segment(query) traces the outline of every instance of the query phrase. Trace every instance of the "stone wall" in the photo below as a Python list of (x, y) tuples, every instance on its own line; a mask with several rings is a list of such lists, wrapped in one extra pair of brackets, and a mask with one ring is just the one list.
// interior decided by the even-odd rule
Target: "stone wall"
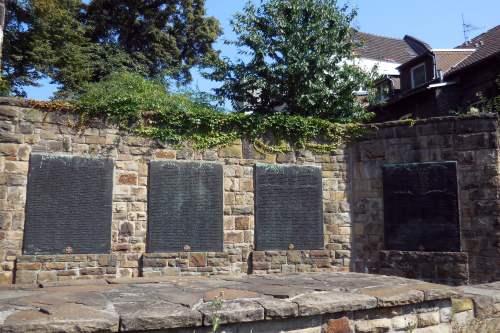
[[(349, 204), (347, 200), (347, 155), (342, 148), (330, 154), (314, 154), (309, 151), (281, 154), (262, 154), (254, 150), (253, 146), (239, 140), (224, 149), (198, 151), (186, 146), (180, 148), (167, 145), (120, 131), (99, 121), (83, 129), (76, 128), (77, 116), (58, 112), (45, 112), (29, 108), (24, 100), (2, 99), (0, 103), (0, 283), (11, 283), (15, 278), (24, 283), (36, 283), (40, 278), (55, 280), (102, 278), (111, 276), (122, 277), (136, 277), (142, 274), (151, 275), (179, 273), (186, 274), (245, 273), (249, 270), (247, 261), (254, 245), (254, 201), (253, 168), (256, 163), (313, 165), (322, 167), (324, 215), (324, 247), (332, 252), (340, 250), (344, 259), (331, 261), (332, 270), (349, 270), (350, 234)], [(114, 172), (111, 250), (112, 265), (89, 256), (75, 256), (54, 256), (49, 260), (44, 256), (23, 256), (22, 250), (28, 166), (31, 153), (41, 153), (103, 158), (111, 158), (114, 162)], [(224, 253), (173, 253), (144, 255), (146, 250), (148, 163), (152, 160), (182, 160), (215, 161), (224, 165)]]
[(92, 254), (94, 255), (23, 255), (18, 257), (16, 262), (15, 281), (18, 284), (33, 284), (35, 281), (39, 283), (53, 282), (57, 281), (62, 282), (69, 280), (89, 280), (99, 278), (112, 278), (116, 276), (116, 255), (105, 254), (101, 255)]
[(150, 277), (179, 275), (184, 273), (199, 274), (228, 274), (232, 272), (231, 268), (233, 263), (247, 263), (247, 255), (241, 255), (240, 250), (234, 251), (230, 249), (226, 252), (190, 252), (168, 253), (144, 253), (142, 260), (142, 277)]
[[(352, 190), (353, 252), (352, 256), (353, 270), (361, 272), (382, 272), (386, 274), (398, 274), (415, 277), (416, 272), (410, 273), (401, 270), (407, 256), (398, 256), (403, 259), (400, 264), (394, 262), (397, 256), (389, 258), (385, 255), (381, 264), (381, 252), (384, 248), (384, 211), (382, 177), (382, 165), (389, 163), (403, 163), (457, 161), (461, 252), (467, 253), (469, 276), (464, 276), (465, 263), (453, 262), (460, 265), (456, 276), (450, 276), (451, 270), (441, 269), (436, 272), (435, 281), (445, 282), (455, 279), (464, 281), (468, 278), (471, 283), (500, 280), (500, 224), (499, 185), (500, 177), (498, 165), (499, 159), (498, 149), (499, 143), (497, 115), (480, 115), (460, 118), (454, 117), (437, 118), (418, 121), (410, 126), (395, 122), (375, 125), (379, 128), (351, 147)], [(429, 267), (440, 265), (439, 256), (427, 256)], [(393, 270), (388, 262), (393, 261)]]
[(340, 271), (349, 265), (350, 250), (343, 250), (340, 245), (338, 250), (298, 250), (276, 251), (254, 251), (251, 256), (250, 265), (250, 271), (254, 274), (285, 273), (307, 272), (336, 271)]
[[(124, 132), (100, 121), (78, 129), (76, 115), (30, 109), (24, 100), (2, 99), (0, 103), (0, 283), (6, 284), (14, 282), (35, 283), (39, 280), (100, 279), (107, 277), (126, 277), (189, 274), (269, 273), (311, 271), (351, 271), (397, 274), (446, 283), (482, 282), (500, 280), (500, 223), (498, 151), (498, 118), (490, 115), (438, 118), (403, 124), (399, 122), (381, 124), (359, 141), (329, 154), (316, 154), (306, 150), (283, 154), (265, 154), (257, 151), (246, 140), (238, 140), (226, 148), (197, 151), (187, 146), (175, 147)], [(107, 158), (114, 161), (111, 248), (108, 261), (92, 253), (51, 256), (27, 256), (22, 253), (28, 167), (31, 153)], [(401, 255), (384, 255), (384, 213), (382, 179), (382, 165), (390, 163), (431, 162), (457, 161), (460, 221), (461, 251), (450, 258), (448, 269), (441, 268), (429, 277), (422, 274), (416, 276), (395, 259)], [(224, 183), (224, 252), (204, 252), (146, 253), (148, 164), (153, 160), (191, 160), (217, 162), (223, 165)], [(254, 251), (254, 167), (256, 163), (310, 165), (321, 167), (323, 190), (324, 247), (320, 250), (302, 251)], [(415, 260), (416, 271), (424, 272), (427, 266), (418, 264)], [(433, 266), (437, 268), (440, 255), (434, 255)], [(415, 258), (429, 255), (414, 253)]]
[(396, 275), (437, 283), (452, 285), (464, 285), (469, 283), (468, 255), (464, 252), (431, 252), (386, 250), (380, 252), (380, 267), (379, 274)]

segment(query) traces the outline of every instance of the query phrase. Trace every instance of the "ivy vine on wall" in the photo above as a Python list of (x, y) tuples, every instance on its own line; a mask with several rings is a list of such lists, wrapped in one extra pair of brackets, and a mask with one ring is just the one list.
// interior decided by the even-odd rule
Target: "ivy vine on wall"
[(193, 98), (187, 94), (178, 93), (174, 94), (167, 93), (163, 85), (154, 81), (146, 80), (137, 75), (128, 73), (116, 73), (106, 80), (87, 86), (84, 93), (71, 101), (52, 101), (48, 102), (28, 101), (32, 107), (49, 111), (75, 112), (80, 115), (80, 126), (85, 126), (89, 121), (101, 119), (117, 125), (120, 129), (171, 144), (190, 143), (195, 149), (206, 149), (226, 146), (240, 138), (245, 138), (254, 143), (256, 149), (263, 152), (284, 152), (300, 149), (307, 149), (318, 152), (329, 152), (335, 150), (338, 146), (364, 134), (367, 128), (360, 124), (343, 124), (324, 119), (279, 113), (267, 115), (224, 112), (203, 101)]

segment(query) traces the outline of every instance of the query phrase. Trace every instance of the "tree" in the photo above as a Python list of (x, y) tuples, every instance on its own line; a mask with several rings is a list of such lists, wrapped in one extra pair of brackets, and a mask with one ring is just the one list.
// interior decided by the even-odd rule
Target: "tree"
[(123, 49), (137, 62), (145, 66), (149, 77), (162, 76), (166, 73), (183, 83), (191, 81), (190, 69), (194, 66), (209, 65), (219, 54), (211, 47), (221, 33), (218, 21), (212, 17), (206, 17), (205, 6), (205, 0), (149, 0), (145, 1), (127, 0), (95, 0), (90, 2), (87, 13), (92, 41), (107, 45), (111, 45)]
[(218, 23), (215, 19), (205, 15), (204, 0), (149, 0), (145, 1), (123, 0), (95, 0), (88, 3), (80, 0), (11, 0), (13, 11), (8, 20), (9, 34), (5, 36), (8, 41), (6, 51), (9, 56), (4, 61), (4, 74), (14, 94), (23, 94), (22, 86), (35, 83), (44, 74), (60, 85), (57, 97), (70, 97), (81, 92), (86, 83), (98, 81), (114, 72), (127, 71), (139, 74), (145, 77), (158, 79), (171, 78), (182, 84), (190, 81), (189, 69), (196, 66), (205, 66), (219, 56), (211, 46), (221, 32)]
[(3, 35), (5, 34), (3, 33), (5, 21), (5, 9), (6, 11), (5, 4), (5, 0), (0, 0), (0, 61), (2, 57)]
[(33, 30), (29, 28), (33, 25), (34, 16), (31, 11), (29, 4), (25, 1), (6, 0), (6, 13), (4, 29), (4, 34), (2, 58), (2, 94), (12, 94), (20, 96), (25, 96), (23, 86), (30, 85), (36, 85), (36, 82), (43, 76), (35, 69), (36, 57), (33, 51), (34, 44), (33, 35)]
[(338, 7), (336, 0), (263, 0), (259, 8), (249, 2), (242, 13), (237, 14), (232, 22), (232, 26), (238, 37), (236, 41), (226, 43), (236, 46), (243, 58), (235, 62), (226, 59), (219, 63), (216, 70), (206, 76), (223, 83), (216, 91), (217, 95), (231, 100), (236, 110), (266, 114), (281, 111), (304, 116), (316, 116), (341, 121), (358, 120), (366, 117), (367, 113), (359, 104), (353, 92), (368, 82), (369, 76), (352, 64), (354, 42), (351, 25), (357, 12), (346, 6)]

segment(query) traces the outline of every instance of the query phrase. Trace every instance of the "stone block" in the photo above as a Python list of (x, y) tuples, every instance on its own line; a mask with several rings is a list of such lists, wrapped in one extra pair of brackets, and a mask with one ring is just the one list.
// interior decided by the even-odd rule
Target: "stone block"
[(311, 258), (329, 258), (330, 256), (330, 251), (328, 250), (311, 250), (310, 253)]
[(35, 284), (37, 280), (38, 271), (21, 270), (17, 270), (19, 271), (16, 271), (15, 282), (17, 284)]
[(299, 315), (306, 316), (318, 315), (328, 313), (333, 313), (345, 311), (352, 311), (373, 308), (377, 306), (377, 299), (375, 298), (364, 295), (339, 292), (311, 292), (294, 298), (294, 300), (299, 306)]
[[(138, 268), (139, 266), (139, 262), (137, 261), (123, 261), (125, 262), (121, 262), (120, 265), (123, 268)], [(108, 270), (107, 268), (106, 270)]]
[[(159, 277), (163, 274), (162, 273), (161, 271), (156, 271), (148, 270), (144, 269), (142, 273), (142, 276), (145, 278), (154, 278)], [(123, 274), (122, 275), (123, 277)]]
[(267, 258), (266, 253), (265, 251), (253, 251), (252, 254), (252, 258), (254, 262), (262, 262), (266, 261)]
[(269, 262), (253, 262), (253, 270), (267, 270), (271, 268), (271, 263)]
[(144, 267), (166, 267), (167, 265), (167, 260), (160, 258), (145, 258), (144, 257), (143, 262)]
[(13, 133), (9, 133), (4, 131), (0, 131), (0, 142), (7, 143), (17, 143), (19, 144), (23, 143), (23, 136), (21, 135), (17, 135)]
[(242, 179), (240, 182), (240, 191), (245, 192), (252, 192), (254, 191), (254, 187), (253, 182), (251, 179)]
[(421, 313), (417, 315), (418, 321), (418, 327), (423, 327), (434, 326), (440, 324), (440, 315), (439, 311), (432, 311), (434, 312)]
[(237, 140), (230, 145), (220, 149), (219, 152), (219, 157), (226, 158), (242, 158), (243, 156), (242, 145), (241, 140)]
[(39, 262), (18, 262), (16, 266), (16, 269), (19, 270), (40, 270), (42, 266), (43, 265)]
[(296, 317), (298, 313), (298, 306), (294, 303), (287, 300), (280, 300), (273, 298), (261, 298), (256, 300), (265, 310), (266, 319), (272, 319), (283, 318)]
[(383, 332), (387, 332), (390, 330), (391, 326), (391, 319), (387, 318), (383, 318), (379, 319), (367, 320), (362, 320), (355, 322), (356, 332), (363, 333)]
[(440, 322), (443, 323), (449, 323), (451, 320), (451, 316), (452, 316), (451, 312), (451, 308), (447, 307), (448, 308), (442, 308), (439, 310), (440, 316)]
[(190, 257), (189, 262), (190, 267), (206, 267), (206, 255), (203, 253), (190, 253)]
[(353, 329), (348, 318), (346, 317), (341, 317), (343, 318), (329, 320), (325, 329), (324, 333), (352, 333)]
[(452, 321), (453, 326), (465, 328), (466, 327), (474, 320), (474, 314), (472, 310), (467, 310), (469, 311), (465, 311), (458, 313), (453, 314)]
[(251, 227), (251, 217), (247, 216), (242, 216), (240, 217), (236, 217), (235, 220), (235, 229), (238, 230), (249, 230)]
[(65, 270), (66, 268), (66, 263), (64, 262), (49, 262), (44, 265), (47, 270)]
[(23, 112), (23, 108), (18, 107), (14, 106), (6, 105), (1, 105), (0, 108), (0, 119), (9, 119), (11, 120), (18, 117), (19, 114)]
[(408, 285), (410, 286), (393, 286), (373, 288), (369, 288), (361, 289), (361, 293), (377, 298), (379, 306), (384, 307), (397, 306), (401, 305), (419, 303), (424, 301), (424, 292), (414, 289), (414, 286)]
[(18, 150), (18, 146), (17, 144), (9, 143), (0, 143), (0, 156), (4, 156), (15, 157), (17, 154)]
[(453, 313), (457, 313), (474, 309), (474, 304), (472, 300), (473, 299), (463, 298), (453, 298), (452, 301), (452, 311)]
[(9, 271), (3, 271), (5, 272), (0, 272), (0, 285), (8, 285), (13, 283), (13, 272)]
[(296, 161), (296, 157), (295, 152), (289, 152), (287, 153), (280, 153), (276, 155), (276, 162), (279, 163), (295, 163)]
[(332, 265), (330, 261), (330, 259), (326, 259), (322, 258), (322, 259), (313, 259), (314, 267), (319, 268), (330, 268)]
[(85, 267), (80, 270), (80, 274), (83, 275), (104, 275), (105, 273), (105, 268), (99, 267)]
[[(241, 299), (239, 300), (229, 301), (223, 302), (221, 310), (217, 311), (221, 324), (232, 323), (250, 322), (263, 320), (265, 318), (264, 313), (264, 309), (257, 301)], [(209, 326), (212, 324), (213, 310), (210, 303), (205, 303), (197, 310), (204, 314), (204, 325)]]
[(133, 236), (135, 231), (135, 225), (130, 222), (125, 222), (121, 224), (119, 229), (120, 231), (120, 235), (125, 236)]
[(244, 241), (244, 233), (241, 231), (227, 231), (225, 232), (224, 233), (224, 242), (225, 244), (238, 243), (243, 243)]
[(299, 264), (303, 262), (303, 255), (301, 251), (287, 251), (287, 255), (288, 263), (293, 264)]
[(452, 326), (449, 324), (441, 324), (439, 325), (426, 327), (424, 328), (419, 328), (409, 331), (412, 333), (452, 333)]
[(51, 282), (56, 282), (57, 280), (57, 272), (53, 271), (42, 271), (38, 273), (38, 278), (37, 276), (38, 282), (38, 283)]
[(114, 250), (117, 251), (129, 251), (131, 247), (132, 246), (128, 243), (121, 243), (117, 244), (114, 244)]
[(158, 159), (176, 159), (176, 151), (174, 150), (157, 150), (155, 153), (155, 157)]
[(391, 319), (392, 327), (395, 330), (408, 330), (416, 328), (418, 324), (418, 320), (417, 315), (411, 314), (406, 314), (408, 315), (396, 316)]
[(61, 271), (58, 271), (56, 272), (58, 277), (60, 276), (67, 277), (77, 276), (78, 275), (78, 271), (76, 270), (65, 270)]
[(118, 185), (137, 185), (138, 177), (137, 179), (137, 174), (133, 173), (128, 173), (126, 174), (120, 174), (118, 177)]

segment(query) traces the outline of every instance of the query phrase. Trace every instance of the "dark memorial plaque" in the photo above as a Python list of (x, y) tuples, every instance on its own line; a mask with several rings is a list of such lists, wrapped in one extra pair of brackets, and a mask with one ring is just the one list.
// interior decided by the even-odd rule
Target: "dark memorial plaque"
[(23, 253), (28, 254), (63, 254), (69, 252), (76, 254), (102, 254), (110, 252), (112, 210), (113, 160), (32, 154), (30, 160), (27, 189), (26, 218), (23, 245)]
[(288, 250), (292, 244), (294, 249), (301, 250), (324, 249), (323, 224), (322, 175), (320, 168), (312, 166), (288, 166), (259, 164), (255, 168), (255, 245), (257, 250)]
[(147, 251), (151, 253), (158, 252), (168, 252), (183, 251), (187, 245), (191, 251), (199, 252), (206, 251), (223, 251), (223, 172), (222, 165), (214, 163), (161, 161), (152, 161), (150, 165), (149, 178)]
[(433, 163), (397, 164), (391, 164), (383, 166), (384, 218), (384, 227), (385, 247), (389, 250), (418, 251), (460, 251), (460, 243), (457, 178), (456, 162)]

